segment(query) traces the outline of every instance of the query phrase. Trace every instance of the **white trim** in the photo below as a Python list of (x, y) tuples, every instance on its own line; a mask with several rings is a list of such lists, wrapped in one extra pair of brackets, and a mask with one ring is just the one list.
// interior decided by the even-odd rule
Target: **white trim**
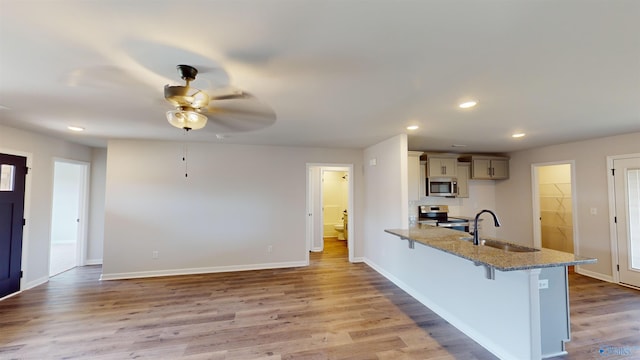
[(86, 266), (91, 265), (102, 265), (103, 263), (103, 259), (101, 258), (99, 259), (88, 259), (86, 260), (84, 265)]
[[(354, 176), (354, 164), (328, 163), (306, 163), (307, 183), (307, 211), (309, 211), (309, 198), (312, 184), (309, 175), (311, 168), (319, 168), (319, 175), (322, 176), (322, 172), (327, 170), (340, 171), (346, 171), (349, 180), (348, 185), (348, 206), (347, 211), (349, 216), (347, 234), (348, 260), (351, 263), (356, 262), (354, 259), (355, 237), (354, 232), (356, 221), (356, 215), (354, 211), (355, 206), (354, 201), (355, 200), (354, 193), (355, 189), (354, 185), (355, 181)], [(307, 266), (309, 263), (309, 252), (313, 248), (312, 243), (312, 239), (305, 239), (307, 248), (306, 254)], [(318, 194), (322, 200), (321, 188), (322, 183), (320, 181), (320, 193)], [(307, 236), (309, 236), (309, 229), (307, 229)]]
[(276, 269), (298, 267), (304, 267), (309, 265), (303, 261), (296, 261), (294, 262), (270, 263), (260, 264), (211, 267), (178, 269), (168, 270), (160, 270), (133, 272), (124, 273), (102, 274), (99, 280), (116, 280), (123, 279), (142, 278), (166, 276), (171, 276), (199, 274), (229, 272), (259, 270)]
[(31, 209), (32, 185), (32, 176), (30, 176), (33, 172), (33, 153), (12, 149), (4, 148), (0, 148), (0, 153), (18, 156), (26, 157), (26, 161), (29, 172), (25, 179), (25, 189), (24, 202), (23, 217), (27, 224), (23, 227), (22, 242), (21, 269), (23, 272), (23, 276), (20, 281), (20, 290), (28, 288), (26, 281), (28, 277), (29, 273), (28, 251), (30, 243), (30, 239), (29, 237), (31, 225), (30, 216)]
[(20, 290), (15, 292), (14, 292), (5, 296), (1, 298), (0, 297), (0, 302), (22, 293), (24, 291)]
[(89, 162), (58, 157), (53, 157), (52, 195), (51, 207), (50, 211), (51, 217), (49, 227), (49, 241), (48, 266), (50, 266), (51, 258), (51, 230), (53, 227), (53, 198), (55, 187), (55, 171), (57, 163), (63, 163), (76, 165), (80, 165), (80, 185), (79, 194), (78, 215), (80, 219), (77, 230), (76, 249), (76, 266), (82, 266), (86, 265), (88, 233), (89, 209), (89, 195), (91, 163)]
[[(510, 353), (485, 336), (474, 329), (469, 327), (466, 322), (463, 321), (454, 314), (445, 310), (425, 297), (418, 291), (414, 289), (399, 279), (384, 270), (369, 259), (364, 257), (364, 263), (393, 283), (446, 321), (472, 339), (499, 358), (505, 360), (511, 359), (515, 360), (519, 360), (512, 357)], [(537, 292), (537, 279), (535, 282)]]
[(309, 251), (314, 252), (322, 252), (323, 250), (323, 248), (321, 247), (314, 247)]
[[(611, 174), (611, 169), (613, 169), (613, 164), (614, 160), (618, 160), (634, 158), (640, 158), (640, 153), (633, 153), (635, 154), (612, 155), (606, 157), (607, 165), (607, 183), (609, 206), (609, 226), (612, 274), (611, 280), (605, 280), (595, 276), (591, 277), (619, 284), (620, 284), (619, 273), (616, 266), (619, 264), (619, 257), (617, 229), (614, 219), (616, 215), (615, 196), (615, 178)], [(597, 274), (603, 277), (606, 275)]]
[(28, 282), (23, 290), (28, 290), (35, 287), (48, 282), (49, 281), (49, 277), (48, 275), (38, 279)]
[(556, 353), (550, 354), (546, 354), (542, 356), (542, 359), (552, 358), (554, 357), (566, 355), (569, 353), (566, 351), (561, 351)]
[(600, 280), (613, 283), (617, 283), (612, 276), (606, 275), (588, 270), (584, 269), (580, 266), (575, 266), (575, 272), (581, 275), (582, 275), (590, 277)]
[(538, 168), (543, 166), (564, 165), (569, 165), (571, 174), (571, 191), (572, 213), (572, 230), (573, 254), (580, 256), (578, 216), (577, 203), (578, 196), (576, 182), (576, 171), (575, 160), (565, 160), (563, 161), (559, 161), (540, 163), (535, 163), (531, 164), (531, 173), (533, 216), (533, 246), (537, 248), (542, 248), (540, 213), (540, 209), (538, 175)]
[(361, 257), (354, 257), (353, 261), (351, 262), (356, 263), (363, 263), (365, 262), (365, 258)]

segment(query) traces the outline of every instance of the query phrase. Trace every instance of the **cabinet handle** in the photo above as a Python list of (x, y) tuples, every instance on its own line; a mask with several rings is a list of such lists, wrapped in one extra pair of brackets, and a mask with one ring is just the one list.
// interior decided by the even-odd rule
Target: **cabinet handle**
[(487, 169), (487, 175), (490, 176), (491, 176), (491, 169), (489, 166)]
[(445, 175), (446, 175), (446, 166), (441, 166), (441, 173)]

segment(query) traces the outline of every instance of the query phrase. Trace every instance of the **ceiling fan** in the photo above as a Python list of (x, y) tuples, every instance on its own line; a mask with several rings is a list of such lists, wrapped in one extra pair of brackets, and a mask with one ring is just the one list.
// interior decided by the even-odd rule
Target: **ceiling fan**
[(185, 85), (165, 85), (164, 90), (165, 99), (175, 108), (166, 113), (167, 119), (171, 125), (186, 131), (203, 129), (209, 120), (217, 124), (216, 131), (221, 133), (254, 130), (274, 124), (276, 116), (272, 109), (259, 101), (249, 93), (236, 89), (230, 89), (224, 93), (217, 95), (210, 95), (206, 91), (192, 87), (190, 83), (195, 80), (199, 70), (189, 65), (177, 65), (177, 69), (180, 76), (186, 83)]

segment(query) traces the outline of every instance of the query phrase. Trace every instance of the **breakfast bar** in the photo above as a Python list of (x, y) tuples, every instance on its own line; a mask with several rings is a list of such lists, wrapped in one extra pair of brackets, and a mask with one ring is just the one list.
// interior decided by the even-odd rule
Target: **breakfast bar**
[(477, 342), (502, 359), (541, 359), (566, 354), (564, 343), (570, 340), (567, 266), (594, 263), (597, 259), (590, 259), (549, 249), (534, 249), (498, 239), (483, 238), (480, 245), (474, 245), (468, 233), (424, 224), (417, 224), (405, 229), (387, 229), (391, 240), (399, 238), (408, 241), (408, 247), (402, 253), (402, 261), (412, 268), (413, 275), (395, 281), (414, 297)]

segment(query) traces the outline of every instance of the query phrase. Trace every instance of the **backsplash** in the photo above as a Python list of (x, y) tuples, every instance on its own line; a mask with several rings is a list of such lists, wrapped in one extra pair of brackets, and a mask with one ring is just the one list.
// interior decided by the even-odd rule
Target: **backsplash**
[[(484, 209), (495, 210), (495, 182), (490, 180), (469, 180), (469, 198), (424, 197), (418, 201), (409, 201), (409, 217), (418, 216), (418, 206), (423, 205), (447, 205), (449, 208), (449, 216), (463, 216), (472, 217), (480, 211)], [(491, 236), (495, 236), (495, 231), (492, 226), (484, 228), (488, 231), (487, 235)], [(499, 218), (501, 214), (497, 214)]]

